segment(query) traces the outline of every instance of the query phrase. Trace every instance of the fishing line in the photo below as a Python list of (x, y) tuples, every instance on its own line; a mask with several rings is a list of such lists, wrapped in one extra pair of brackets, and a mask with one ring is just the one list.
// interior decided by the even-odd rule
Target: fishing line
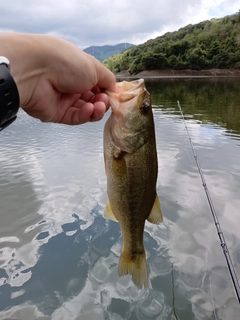
[(181, 102), (177, 101), (178, 105), (184, 124), (188, 137), (194, 157), (195, 161), (197, 165), (198, 169), (207, 198), (213, 218), (217, 231), (222, 249), (227, 263), (228, 268), (232, 281), (235, 291), (239, 303), (240, 305), (240, 287), (239, 283), (233, 263), (225, 240), (224, 235), (219, 222), (213, 203), (206, 183), (200, 164), (194, 147), (189, 132), (180, 103)]

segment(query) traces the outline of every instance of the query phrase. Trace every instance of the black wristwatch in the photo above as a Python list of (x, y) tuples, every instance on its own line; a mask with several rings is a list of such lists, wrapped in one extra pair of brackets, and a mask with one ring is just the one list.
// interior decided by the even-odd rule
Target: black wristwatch
[(9, 61), (6, 57), (0, 56), (0, 131), (7, 127), (9, 125), (15, 120), (16, 120), (20, 102), (17, 86), (10, 72), (10, 65)]

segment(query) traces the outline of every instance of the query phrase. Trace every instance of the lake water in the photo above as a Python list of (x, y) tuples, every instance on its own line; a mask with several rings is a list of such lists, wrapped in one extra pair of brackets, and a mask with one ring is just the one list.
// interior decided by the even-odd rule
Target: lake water
[(165, 221), (160, 227), (146, 222), (144, 239), (147, 253), (147, 263), (151, 287), (147, 290), (138, 290), (133, 284), (129, 276), (118, 278), (117, 271), (121, 242), (120, 231), (117, 223), (105, 220), (102, 215), (107, 198), (102, 145), (104, 124), (109, 114), (102, 121), (75, 127), (41, 123), (21, 112), (16, 122), (0, 134), (0, 319), (11, 318), (22, 320), (44, 319), (63, 320), (105, 320), (144, 320), (239, 319), (240, 310), (210, 210), (193, 156), (184, 125), (177, 106), (177, 99), (181, 104), (191, 136), (238, 276), (240, 278), (240, 93), (240, 78), (194, 79), (171, 79), (147, 80), (146, 85), (151, 94), (154, 108), (159, 168), (157, 188)]

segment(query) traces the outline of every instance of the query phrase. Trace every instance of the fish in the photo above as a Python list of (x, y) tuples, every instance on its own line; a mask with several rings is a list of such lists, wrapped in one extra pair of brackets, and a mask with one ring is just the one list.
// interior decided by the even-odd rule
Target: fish
[(144, 229), (146, 220), (154, 224), (159, 224), (163, 222), (163, 218), (158, 197), (156, 190), (156, 186), (158, 174), (158, 166), (154, 121), (151, 103), (150, 95), (145, 86), (144, 79), (139, 79), (132, 81), (123, 81), (117, 83), (117, 92), (106, 91), (112, 111), (104, 126), (104, 155), (105, 169), (107, 180), (107, 190), (108, 200), (103, 214), (106, 219), (110, 219), (119, 223), (122, 236), (122, 251), (119, 259), (118, 272), (119, 276), (131, 274), (133, 283), (139, 288), (148, 288), (148, 278), (146, 262), (146, 255), (143, 241), (144, 237)]

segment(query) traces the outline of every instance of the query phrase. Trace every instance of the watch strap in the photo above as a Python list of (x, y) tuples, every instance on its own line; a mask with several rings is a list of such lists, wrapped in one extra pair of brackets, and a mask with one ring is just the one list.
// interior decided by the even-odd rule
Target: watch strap
[(9, 60), (4, 57), (0, 57), (0, 113), (0, 131), (2, 130), (12, 123), (17, 117), (17, 113), (19, 109), (20, 100), (18, 91), (17, 86), (10, 72), (9, 67)]

